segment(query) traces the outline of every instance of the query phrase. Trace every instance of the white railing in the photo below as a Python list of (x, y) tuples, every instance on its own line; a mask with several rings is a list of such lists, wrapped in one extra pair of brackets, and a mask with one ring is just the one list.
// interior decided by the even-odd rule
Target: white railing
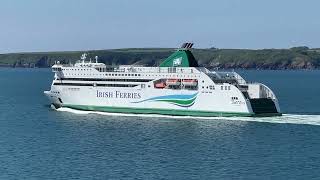
[(135, 73), (171, 73), (188, 74), (199, 74), (200, 72), (195, 68), (191, 67), (189, 68), (185, 67), (181, 68), (177, 67), (116, 67), (118, 68), (107, 69), (106, 73), (107, 72), (116, 72)]
[(244, 85), (248, 83), (237, 73), (232, 71), (233, 72), (222, 72), (212, 71), (209, 73), (207, 73), (212, 80), (217, 81), (235, 81), (240, 85)]

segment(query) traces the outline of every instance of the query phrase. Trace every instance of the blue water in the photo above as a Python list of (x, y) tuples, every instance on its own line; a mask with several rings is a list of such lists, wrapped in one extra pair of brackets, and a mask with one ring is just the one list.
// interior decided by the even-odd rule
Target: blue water
[(281, 108), (285, 115), (281, 117), (259, 118), (202, 118), (155, 116), (138, 116), (102, 113), (90, 113), (65, 109), (57, 111), (50, 109), (47, 99), (43, 96), (43, 91), (49, 89), (53, 74), (48, 69), (0, 69), (0, 179), (320, 179), (320, 110), (319, 106), (320, 96), (320, 71), (240, 71), (242, 75), (253, 81), (260, 81), (270, 86), (278, 96)]

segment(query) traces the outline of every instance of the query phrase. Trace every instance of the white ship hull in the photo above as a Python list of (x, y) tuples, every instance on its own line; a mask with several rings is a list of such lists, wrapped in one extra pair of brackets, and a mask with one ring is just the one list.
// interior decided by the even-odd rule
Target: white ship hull
[[(253, 111), (249, 100), (245, 98), (237, 88), (233, 86), (226, 92), (220, 88), (217, 90), (192, 91), (186, 90), (179, 90), (181, 91), (162, 89), (161, 90), (155, 89), (142, 88), (128, 89), (124, 88), (96, 87), (52, 86), (52, 90), (45, 93), (52, 103), (57, 107), (67, 107), (76, 109), (97, 111), (131, 113), (149, 113), (173, 115), (216, 116), (252, 116), (256, 115)], [(238, 97), (238, 100), (233, 100), (232, 97)]]

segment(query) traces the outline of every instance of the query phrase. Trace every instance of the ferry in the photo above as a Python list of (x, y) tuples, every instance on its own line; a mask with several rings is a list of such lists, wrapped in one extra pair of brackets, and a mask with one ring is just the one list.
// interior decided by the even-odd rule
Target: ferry
[(55, 108), (66, 107), (79, 110), (119, 113), (152, 114), (211, 117), (214, 116), (277, 116), (281, 115), (278, 100), (272, 90), (264, 84), (248, 82), (237, 73), (233, 71), (229, 72), (212, 71), (204, 67), (200, 67), (191, 50), (193, 43), (185, 43), (157, 67), (147, 67), (131, 65), (109, 66), (98, 62), (98, 57), (96, 56), (93, 62), (87, 60), (87, 54), (83, 54), (80, 60), (73, 64), (62, 64), (57, 62), (51, 67), (54, 74), (54, 78), (49, 91), (44, 91), (50, 102)]

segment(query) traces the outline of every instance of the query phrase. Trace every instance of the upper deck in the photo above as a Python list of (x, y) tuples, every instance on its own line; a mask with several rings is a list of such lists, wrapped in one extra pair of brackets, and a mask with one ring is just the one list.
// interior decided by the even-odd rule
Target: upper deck
[(176, 78), (195, 79), (204, 78), (201, 76), (208, 76), (216, 84), (221, 84), (225, 83), (234, 84), (246, 84), (246, 81), (238, 74), (234, 72), (221, 72), (211, 71), (203, 67), (199, 67), (198, 63), (192, 54), (190, 50), (193, 44), (191, 43), (185, 43), (183, 46), (162, 62), (159, 67), (147, 67), (132, 65), (108, 66), (103, 63), (98, 63), (98, 56), (95, 57), (95, 62), (90, 61), (86, 61), (87, 54), (83, 54), (80, 60), (74, 64), (63, 64), (57, 63), (52, 67), (54, 72), (56, 72), (57, 77), (90, 78), (96, 78), (97, 77), (102, 78), (106, 78), (110, 77), (114, 78), (118, 78), (122, 76), (127, 76), (133, 78), (142, 78), (149, 77), (155, 79), (164, 78), (162, 77)]

